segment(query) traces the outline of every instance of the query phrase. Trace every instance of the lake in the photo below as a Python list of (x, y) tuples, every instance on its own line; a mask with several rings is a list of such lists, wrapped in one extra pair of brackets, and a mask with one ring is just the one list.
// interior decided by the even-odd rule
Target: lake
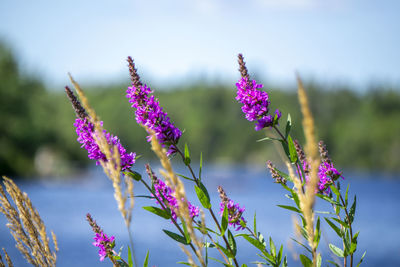
[[(122, 256), (126, 257), (127, 246), (129, 241), (125, 225), (116, 204), (111, 183), (99, 167), (67, 180), (45, 180), (30, 182), (18, 182), (19, 187), (28, 194), (44, 221), (48, 230), (53, 230), (57, 236), (60, 250), (58, 253), (57, 266), (109, 266), (110, 262), (106, 259), (103, 263), (99, 261), (97, 250), (92, 244), (94, 235), (85, 219), (86, 213), (90, 213), (109, 236), (114, 234), (116, 241), (116, 250), (123, 246)], [(360, 231), (355, 259), (357, 263), (363, 252), (368, 250), (362, 266), (400, 266), (400, 177), (378, 173), (361, 173), (344, 171), (345, 180), (342, 184), (343, 188), (350, 182), (350, 199), (357, 193), (357, 208), (353, 231)], [(230, 198), (246, 207), (244, 215), (250, 223), (257, 209), (258, 230), (266, 237), (271, 236), (277, 245), (283, 244), (291, 266), (300, 266), (300, 262), (294, 261), (293, 256), (305, 252), (289, 239), (295, 235), (292, 220), (292, 212), (277, 207), (278, 204), (290, 204), (290, 200), (284, 196), (285, 192), (279, 184), (274, 184), (268, 172), (260, 167), (226, 166), (206, 166), (203, 172), (203, 180), (209, 190), (215, 212), (219, 203), (218, 193), (216, 189), (218, 185), (222, 185)], [(171, 223), (142, 209), (142, 206), (156, 205), (153, 199), (136, 198), (131, 229), (133, 233), (136, 257), (141, 265), (148, 249), (150, 252), (150, 266), (177, 266), (176, 261), (186, 261), (186, 256), (175, 242), (163, 233), (161, 229), (175, 230)], [(5, 225), (6, 219), (0, 214), (0, 246), (6, 248), (15, 266), (29, 266), (15, 247), (12, 237)], [(326, 222), (322, 222), (322, 238), (320, 248), (324, 259), (335, 260), (334, 256), (326, 250), (328, 242), (341, 246), (340, 240), (336, 239)], [(238, 245), (238, 260), (241, 264), (259, 260), (251, 246), (239, 240)], [(184, 183), (190, 201), (194, 204), (199, 205), (194, 192), (193, 185)], [(144, 188), (136, 182), (134, 192), (139, 195), (145, 194)], [(319, 199), (316, 210), (327, 207)], [(210, 251), (211, 256), (218, 257), (216, 251)], [(211, 260), (209, 266), (220, 266)], [(183, 168), (177, 172), (188, 175)], [(208, 220), (208, 226), (213, 227)]]

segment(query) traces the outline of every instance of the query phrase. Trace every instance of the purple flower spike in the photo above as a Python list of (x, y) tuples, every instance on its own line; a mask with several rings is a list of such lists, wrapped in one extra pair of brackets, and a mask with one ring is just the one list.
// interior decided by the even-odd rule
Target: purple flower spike
[[(132, 86), (127, 88), (126, 95), (132, 105), (132, 107), (136, 109), (135, 114), (136, 120), (140, 125), (145, 126), (154, 131), (157, 138), (163, 147), (167, 148), (167, 155), (171, 155), (177, 152), (177, 148), (176, 146), (182, 134), (182, 133), (170, 120), (166, 112), (164, 112), (158, 101), (155, 97), (150, 95), (153, 91), (146, 85), (143, 86), (132, 58), (128, 57), (127, 62), (128, 60), (129, 69), (132, 82)], [(149, 136), (146, 140), (151, 141), (151, 137)]]
[[(176, 145), (181, 137), (182, 133), (170, 120), (167, 113), (163, 111), (162, 107), (161, 107), (157, 98), (152, 95), (150, 97), (151, 89), (145, 85), (137, 87), (133, 85), (127, 88), (126, 95), (132, 105), (132, 107), (136, 109), (135, 114), (136, 120), (138, 124), (145, 126), (154, 131), (157, 138), (163, 147), (167, 147), (168, 151), (167, 154), (170, 155), (174, 154), (177, 150)], [(148, 141), (150, 141), (151, 137), (147, 137)]]
[(247, 222), (246, 221), (242, 215), (244, 213), (245, 209), (244, 207), (240, 207), (239, 204), (233, 202), (233, 200), (229, 199), (221, 186), (218, 186), (218, 191), (220, 195), (221, 200), (220, 205), (220, 214), (222, 217), (225, 207), (225, 205), (228, 210), (228, 217), (229, 225), (233, 227), (236, 231), (243, 230), (244, 228), (241, 224), (241, 220), (245, 223)]
[[(102, 161), (106, 162), (107, 160), (106, 156), (102, 153), (93, 136), (94, 132), (94, 125), (89, 122), (87, 118), (83, 119), (77, 118), (74, 124), (76, 128), (76, 132), (78, 136), (77, 140), (89, 153), (88, 158), (96, 160), (97, 166)], [(131, 152), (132, 153), (127, 153), (125, 148), (121, 145), (120, 141), (117, 136), (114, 136), (104, 130), (104, 134), (108, 144), (112, 144), (117, 147), (120, 155), (121, 163), (121, 169), (124, 170), (131, 168), (135, 161), (136, 154)]]
[(335, 180), (342, 176), (336, 168), (335, 169), (332, 163), (322, 162), (319, 168), (318, 174), (319, 178), (318, 186), (318, 190), (323, 193), (328, 194), (330, 193), (330, 190), (329, 185), (333, 184)]
[(94, 238), (95, 242), (92, 243), (94, 246), (99, 247), (99, 251), (100, 261), (104, 261), (105, 257), (107, 257), (107, 250), (112, 250), (113, 246), (114, 248), (114, 243), (115, 237), (113, 236), (112, 235), (110, 239), (106, 234), (105, 235), (102, 231), (101, 233), (96, 233), (96, 234)]
[[(174, 210), (178, 209), (179, 208), (177, 199), (176, 199), (174, 195), (174, 191), (161, 180), (157, 179), (154, 174), (152, 174), (153, 178), (155, 191), (156, 195), (159, 199), (164, 201), (164, 204), (171, 209), (171, 215), (174, 220), (176, 220), (177, 216)], [(199, 208), (193, 205), (188, 201), (187, 203), (188, 205), (189, 213), (191, 218), (197, 217), (199, 214)], [(183, 198), (182, 201), (184, 200)]]
[(257, 90), (263, 88), (263, 84), (259, 84), (254, 80), (250, 82), (248, 77), (242, 77), (236, 85), (237, 89), (237, 95), (235, 99), (243, 105), (241, 109), (245, 115), (246, 119), (250, 121), (256, 121), (255, 130), (259, 131), (264, 128), (274, 126), (278, 121), (281, 116), (280, 110), (276, 110), (274, 115), (268, 114), (269, 108), (270, 103), (268, 94), (265, 91)]

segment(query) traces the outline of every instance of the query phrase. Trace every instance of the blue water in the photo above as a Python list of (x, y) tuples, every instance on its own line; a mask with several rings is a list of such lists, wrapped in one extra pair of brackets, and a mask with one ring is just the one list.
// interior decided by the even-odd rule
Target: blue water
[[(111, 183), (98, 168), (85, 174), (66, 181), (55, 181), (23, 182), (18, 185), (27, 193), (38, 210), (48, 229), (56, 233), (60, 249), (57, 262), (57, 266), (107, 266), (110, 262), (99, 263), (96, 247), (92, 245), (93, 234), (85, 219), (86, 212), (90, 212), (107, 234), (115, 236), (117, 250), (123, 245), (122, 256), (126, 255), (127, 247), (129, 241), (124, 223), (114, 199)], [(362, 266), (400, 266), (400, 195), (398, 191), (400, 187), (400, 180), (393, 176), (388, 178), (381, 174), (365, 174), (345, 172), (346, 181), (342, 182), (344, 187), (350, 181), (350, 198), (357, 192), (357, 208), (354, 226), (355, 231), (360, 231), (358, 248), (354, 259), (358, 260), (363, 252), (368, 251)], [(203, 172), (204, 182), (209, 190), (215, 208), (218, 204), (218, 194), (215, 187), (222, 184), (228, 196), (246, 207), (245, 217), (252, 222), (254, 211), (257, 210), (258, 229), (265, 237), (271, 236), (277, 245), (283, 244), (291, 266), (301, 266), (293, 259), (294, 255), (305, 252), (298, 246), (289, 240), (294, 234), (291, 212), (278, 208), (276, 204), (290, 204), (290, 200), (284, 196), (285, 192), (279, 185), (273, 183), (268, 173), (263, 169), (252, 167), (215, 166), (206, 168)], [(161, 229), (175, 230), (172, 224), (143, 210), (141, 206), (155, 205), (153, 200), (136, 198), (131, 231), (132, 229), (136, 255), (139, 263), (142, 263), (147, 250), (150, 250), (150, 264), (158, 266), (176, 266), (177, 261), (187, 260), (177, 244), (164, 234)], [(0, 214), (0, 246), (5, 248), (16, 266), (29, 266), (15, 247), (14, 242), (5, 225), (6, 219)], [(340, 242), (324, 222), (322, 225), (323, 237), (320, 248), (325, 260), (336, 259), (326, 249), (328, 242), (341, 246)], [(238, 245), (238, 260), (241, 264), (259, 260), (251, 246), (239, 240)], [(194, 194), (193, 186), (185, 182), (186, 190), (192, 203), (199, 205)], [(139, 184), (135, 184), (135, 194), (145, 194), (144, 188)], [(319, 202), (316, 211), (326, 207)], [(211, 251), (211, 256), (218, 257), (216, 251)], [(218, 266), (211, 261), (209, 266)]]

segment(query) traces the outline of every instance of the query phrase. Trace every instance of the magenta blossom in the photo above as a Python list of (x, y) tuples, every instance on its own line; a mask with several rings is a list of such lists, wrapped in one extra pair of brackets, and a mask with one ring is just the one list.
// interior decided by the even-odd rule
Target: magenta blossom
[(95, 242), (92, 243), (94, 246), (99, 247), (99, 251), (100, 261), (104, 261), (105, 257), (107, 257), (107, 250), (112, 250), (115, 245), (114, 240), (115, 240), (114, 236), (110, 236), (112, 237), (110, 238), (105, 234), (102, 232), (100, 233), (96, 233), (96, 235), (94, 238)]
[(242, 77), (236, 85), (237, 89), (237, 95), (235, 99), (243, 105), (241, 109), (245, 115), (246, 119), (250, 121), (256, 121), (255, 131), (258, 131), (266, 127), (270, 127), (276, 125), (278, 121), (281, 116), (280, 110), (276, 110), (274, 115), (268, 114), (270, 101), (267, 92), (259, 90), (257, 90), (263, 88), (263, 84), (258, 84), (255, 80), (249, 81), (249, 77)]
[[(102, 153), (93, 136), (95, 133), (94, 129), (94, 125), (86, 119), (77, 118), (74, 124), (76, 128), (76, 132), (78, 136), (77, 140), (89, 153), (88, 158), (96, 160), (96, 165), (100, 164), (100, 161), (107, 161), (106, 156)], [(120, 155), (121, 165), (121, 169), (124, 170), (129, 169), (135, 162), (136, 153), (127, 153), (125, 148), (121, 145), (120, 141), (117, 136), (114, 136), (104, 130), (103, 132), (108, 143), (108, 144), (112, 144), (117, 147)]]
[[(167, 154), (170, 155), (174, 154), (177, 150), (176, 146), (182, 134), (182, 133), (170, 120), (167, 113), (163, 111), (163, 109), (160, 105), (158, 99), (151, 95), (152, 91), (147, 85), (143, 85), (137, 86), (133, 85), (127, 88), (126, 95), (132, 105), (132, 107), (136, 109), (135, 114), (136, 120), (138, 124), (145, 126), (154, 131), (157, 138), (162, 145), (168, 149)], [(150, 141), (152, 137), (148, 136), (147, 140)]]
[[(176, 199), (174, 195), (174, 191), (161, 180), (157, 179), (155, 179), (154, 185), (156, 196), (168, 206), (171, 210), (171, 215), (174, 220), (176, 220), (177, 216), (174, 210), (176, 210), (179, 208), (177, 199)], [(197, 217), (199, 214), (199, 208), (193, 205), (188, 201), (187, 203), (188, 205), (189, 213), (191, 218)], [(181, 200), (184, 201), (184, 199)]]

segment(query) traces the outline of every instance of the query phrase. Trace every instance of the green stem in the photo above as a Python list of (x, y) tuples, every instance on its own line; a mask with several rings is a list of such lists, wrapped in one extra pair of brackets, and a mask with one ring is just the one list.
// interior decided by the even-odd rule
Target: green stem
[[(198, 178), (196, 176), (190, 164), (185, 164), (188, 168), (193, 178), (196, 185), (200, 187), (200, 182)], [(211, 207), (208, 210), (210, 213), (214, 221), (220, 232), (221, 232), (221, 228), (219, 223)], [(229, 244), (229, 243), (224, 234), (222, 237), (225, 243), (227, 248), (232, 254), (233, 256), (233, 252)], [(183, 162), (185, 158), (185, 156), (177, 146), (176, 145), (177, 152), (181, 155)], [(239, 267), (239, 265), (235, 256), (234, 255), (233, 259), (235, 266)]]
[[(171, 215), (171, 220), (175, 226), (182, 235), (183, 236), (185, 236), (185, 234), (184, 232), (174, 218)], [(162, 208), (162, 209), (166, 210), (166, 207), (162, 201), (158, 198), (156, 194), (153, 194), (153, 195)], [(141, 181), (149, 191), (151, 193), (153, 193), (150, 186), (142, 179), (141, 180)], [(191, 248), (197, 257), (197, 255), (196, 250), (192, 243), (193, 242), (189, 242), (189, 244), (188, 244)]]

